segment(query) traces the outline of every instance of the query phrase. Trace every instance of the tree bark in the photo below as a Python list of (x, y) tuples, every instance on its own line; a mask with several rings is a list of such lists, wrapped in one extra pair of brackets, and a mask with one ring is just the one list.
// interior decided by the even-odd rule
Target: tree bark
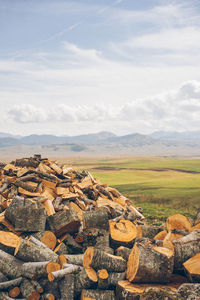
[(91, 271), (93, 270), (83, 268), (75, 277), (75, 287), (74, 285), (75, 296), (79, 295), (84, 288), (87, 288), (96, 287), (98, 279), (97, 278), (96, 272)]
[(165, 248), (159, 247), (154, 247), (151, 245), (143, 243), (139, 243), (137, 242), (134, 246), (129, 256), (127, 267), (127, 279), (132, 282), (132, 281), (137, 282), (155, 282), (162, 283), (169, 282), (173, 270), (174, 262), (174, 258), (173, 251)]
[(84, 267), (91, 267), (95, 269), (96, 270), (102, 269), (106, 269), (109, 272), (124, 272), (126, 268), (126, 262), (123, 258), (119, 256), (115, 256), (107, 253), (103, 251), (97, 249), (93, 247), (89, 247), (84, 254), (83, 263)]
[(83, 221), (85, 229), (86, 228), (96, 228), (108, 230), (109, 228), (109, 214), (107, 209), (105, 208), (100, 208), (95, 211), (91, 212), (85, 212), (83, 213), (84, 221)]
[(34, 288), (29, 280), (25, 279), (24, 278), (20, 286), (21, 293), (23, 296), (25, 298), (29, 300), (39, 300), (40, 296), (40, 295)]
[(107, 290), (84, 290), (86, 289), (82, 290), (81, 296), (81, 300), (91, 299), (106, 300), (115, 300), (116, 298), (114, 292), (115, 291)]
[(74, 299), (74, 275), (72, 274), (68, 274), (59, 282), (59, 286), (61, 297), (61, 299), (59, 300), (70, 300)]
[(17, 259), (11, 255), (1, 250), (0, 251), (0, 271), (4, 274), (10, 278), (14, 279), (21, 276), (22, 274), (22, 262)]

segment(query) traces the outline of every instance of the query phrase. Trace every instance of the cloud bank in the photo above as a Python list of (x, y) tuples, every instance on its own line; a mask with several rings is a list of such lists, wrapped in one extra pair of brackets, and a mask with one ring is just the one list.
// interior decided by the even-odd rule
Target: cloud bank
[(200, 125), (200, 82), (196, 81), (189, 81), (184, 83), (175, 90), (174, 90), (148, 98), (136, 99), (119, 106), (117, 105), (102, 105), (98, 104), (90, 106), (82, 105), (68, 105), (60, 103), (50, 108), (46, 109), (27, 104), (16, 105), (8, 110), (8, 117), (18, 123), (29, 124), (50, 122), (70, 124), (84, 124), (88, 123), (95, 124), (104, 122), (107, 123), (112, 123), (114, 128), (117, 123), (122, 125), (128, 123), (133, 126), (139, 124), (145, 129), (158, 127), (157, 128), (183, 129), (190, 129), (198, 124)]

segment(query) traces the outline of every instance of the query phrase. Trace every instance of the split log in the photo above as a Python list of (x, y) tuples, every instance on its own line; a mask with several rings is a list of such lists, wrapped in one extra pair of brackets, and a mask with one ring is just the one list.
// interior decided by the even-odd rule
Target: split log
[(174, 262), (174, 258), (173, 251), (165, 248), (159, 247), (154, 247), (150, 245), (144, 243), (140, 243), (136, 242), (130, 254), (127, 265), (127, 278), (130, 282), (134, 281), (135, 282), (158, 282), (162, 283), (169, 282), (173, 269)]
[(126, 268), (126, 261), (121, 257), (112, 255), (100, 250), (93, 247), (89, 247), (85, 252), (84, 254), (83, 261), (83, 266), (86, 268), (91, 267), (97, 270), (101, 269), (105, 269), (110, 272), (124, 272)]
[(200, 253), (198, 253), (198, 254), (194, 256), (188, 260), (184, 263), (183, 264), (184, 269), (187, 277), (189, 281), (189, 282), (193, 282), (200, 283)]
[(131, 221), (122, 219), (119, 222), (115, 222), (111, 220), (109, 221), (110, 231), (111, 243), (112, 247), (123, 246), (132, 247), (136, 237), (137, 237), (137, 229), (136, 227)]
[(67, 274), (59, 283), (59, 287), (61, 296), (60, 300), (70, 300), (74, 299), (74, 275), (72, 274)]
[(28, 184), (20, 179), (19, 181), (19, 179), (15, 181), (14, 184), (15, 186), (23, 188), (23, 189), (32, 193), (36, 192), (37, 184), (36, 187), (29, 184)]
[(163, 230), (161, 231), (154, 236), (154, 240), (164, 240), (165, 236), (166, 238), (167, 232), (166, 230)]
[(69, 253), (67, 252), (69, 252), (67, 247), (62, 241), (61, 244), (60, 242), (54, 250), (54, 252), (58, 255), (65, 255)]
[(190, 300), (188, 299), (195, 300), (199, 300), (200, 292), (200, 284), (196, 284), (186, 283), (180, 286), (178, 290), (178, 294), (181, 296), (181, 300)]
[(174, 266), (175, 270), (183, 270), (183, 263), (200, 252), (200, 230), (195, 230), (188, 234), (188, 235), (181, 238), (177, 239), (171, 241), (174, 248), (175, 254), (175, 262)]
[(42, 262), (51, 260), (56, 262), (58, 259), (58, 255), (48, 248), (47, 247), (45, 248), (39, 246), (27, 240), (21, 239), (19, 244), (16, 248), (16, 257), (26, 262)]
[(49, 225), (51, 230), (58, 236), (60, 236), (66, 232), (72, 233), (74, 232), (78, 232), (78, 230), (80, 226), (80, 221), (77, 215), (74, 210), (70, 209), (68, 210), (67, 210), (55, 213), (54, 215), (48, 216), (47, 221)]
[(74, 286), (75, 296), (77, 296), (81, 293), (82, 289), (87, 288), (92, 288), (96, 287), (98, 279), (97, 276), (97, 274), (94, 269), (90, 268), (83, 268), (78, 274), (77, 273), (75, 277)]
[(29, 280), (24, 278), (20, 286), (21, 293), (23, 296), (25, 298), (29, 300), (38, 300), (40, 299), (40, 295), (34, 288)]
[(82, 290), (81, 296), (81, 300), (87, 300), (91, 299), (91, 300), (95, 299), (102, 300), (113, 300), (117, 299), (115, 297), (114, 291), (108, 290), (84, 290), (86, 289)]
[(42, 204), (44, 207), (48, 216), (55, 214), (55, 210), (53, 204), (51, 200), (48, 199), (43, 202), (42, 203)]
[(107, 209), (105, 208), (100, 208), (93, 212), (84, 212), (83, 215), (83, 219), (84, 227), (87, 228), (98, 228), (108, 230), (109, 228), (109, 221), (108, 223), (109, 218), (109, 214)]
[(20, 277), (21, 277), (22, 273), (22, 265), (21, 261), (20, 261), (11, 255), (1, 250), (0, 251), (0, 271), (7, 276), (12, 279), (14, 279)]
[(131, 252), (131, 249), (123, 246), (120, 246), (120, 247), (116, 249), (116, 254), (117, 256), (121, 256), (125, 261), (128, 261), (129, 256)]

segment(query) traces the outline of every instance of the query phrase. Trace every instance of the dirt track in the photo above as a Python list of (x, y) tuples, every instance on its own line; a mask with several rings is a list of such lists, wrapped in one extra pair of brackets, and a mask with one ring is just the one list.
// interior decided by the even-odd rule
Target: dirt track
[(180, 172), (194, 174), (200, 174), (200, 172), (196, 171), (185, 170), (181, 169), (165, 168), (124, 168), (112, 167), (108, 167), (104, 166), (106, 167), (101, 167), (91, 168), (94, 170), (111, 171), (126, 170), (130, 170), (147, 171), (155, 171), (159, 172), (170, 171)]

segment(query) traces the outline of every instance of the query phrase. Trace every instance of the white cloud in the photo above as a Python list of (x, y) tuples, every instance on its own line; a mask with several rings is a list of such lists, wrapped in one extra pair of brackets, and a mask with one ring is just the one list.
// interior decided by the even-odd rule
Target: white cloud
[(200, 82), (190, 81), (182, 84), (178, 89), (170, 91), (166, 93), (154, 96), (149, 98), (137, 99), (134, 101), (126, 103), (120, 106), (112, 106), (95, 105), (91, 106), (79, 105), (77, 106), (73, 105), (59, 104), (47, 109), (38, 108), (32, 105), (16, 105), (8, 111), (8, 115), (16, 122), (23, 123), (35, 123), (50, 122), (66, 124), (78, 124), (83, 127), (87, 124), (92, 124), (94, 127), (98, 125), (99, 130), (101, 130), (101, 123), (112, 124), (113, 127), (121, 125), (123, 128), (126, 124), (128, 127), (133, 126), (133, 131), (137, 131), (139, 127), (142, 127), (144, 131), (149, 131), (159, 129), (178, 130), (193, 129), (194, 123), (195, 126), (200, 125)]

